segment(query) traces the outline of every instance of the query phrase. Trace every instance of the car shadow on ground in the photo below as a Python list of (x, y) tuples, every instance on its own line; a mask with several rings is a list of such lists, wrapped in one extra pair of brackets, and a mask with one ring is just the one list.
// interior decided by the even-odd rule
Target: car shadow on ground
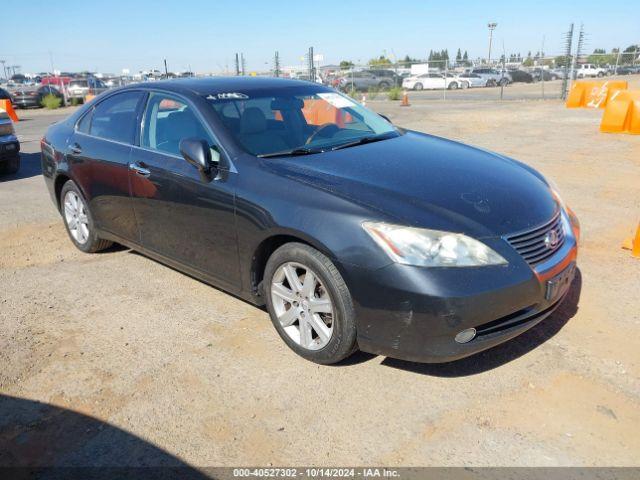
[(0, 183), (23, 179), (41, 175), (42, 171), (40, 157), (40, 153), (27, 153), (22, 152), (20, 153), (21, 161), (20, 170), (15, 174), (8, 175), (6, 174), (0, 174)]
[(417, 363), (394, 359), (388, 357), (383, 360), (382, 365), (426, 375), (442, 377), (458, 377), (474, 375), (497, 368), (522, 356), (543, 344), (557, 334), (572, 317), (577, 313), (582, 284), (581, 270), (577, 269), (575, 278), (565, 299), (555, 312), (534, 327), (517, 337), (490, 349), (460, 360), (446, 363), (437, 364)]
[[(185, 463), (180, 459), (143, 439), (103, 421), (71, 410), (36, 401), (4, 395), (0, 395), (0, 470), (9, 473), (6, 469), (15, 469), (16, 478), (33, 478), (30, 474), (42, 469), (36, 478), (134, 478), (152, 478), (156, 479), (169, 478), (205, 479), (210, 477)], [(73, 468), (81, 468), (85, 470), (83, 475)]]

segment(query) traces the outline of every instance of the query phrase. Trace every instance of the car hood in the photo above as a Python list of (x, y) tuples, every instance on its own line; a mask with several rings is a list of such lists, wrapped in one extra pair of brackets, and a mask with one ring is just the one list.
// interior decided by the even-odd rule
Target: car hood
[(278, 158), (270, 159), (269, 163), (279, 174), (329, 192), (365, 207), (373, 219), (383, 219), (403, 224), (464, 233), (478, 238), (499, 236), (528, 229), (546, 222), (556, 213), (559, 207), (543, 177), (533, 169), (503, 156), (456, 142), (416, 132), (409, 132), (396, 138), (334, 151), (300, 157)]

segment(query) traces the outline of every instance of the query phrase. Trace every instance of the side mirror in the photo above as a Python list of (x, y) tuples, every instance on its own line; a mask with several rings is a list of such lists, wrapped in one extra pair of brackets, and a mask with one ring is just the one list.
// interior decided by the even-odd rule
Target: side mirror
[(196, 138), (188, 138), (180, 140), (179, 150), (186, 161), (195, 167), (199, 171), (203, 178), (208, 180), (212, 169), (212, 164), (211, 151), (209, 145), (205, 140)]

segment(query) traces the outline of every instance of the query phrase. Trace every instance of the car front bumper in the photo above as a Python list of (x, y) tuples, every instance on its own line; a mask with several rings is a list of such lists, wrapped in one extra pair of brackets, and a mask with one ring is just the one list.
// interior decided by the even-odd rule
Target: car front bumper
[(19, 155), (20, 147), (19, 141), (15, 135), (9, 135), (5, 136), (0, 136), (0, 162), (17, 157)]
[[(403, 360), (431, 363), (448, 362), (469, 356), (507, 341), (531, 328), (551, 314), (565, 298), (576, 273), (577, 243), (575, 235), (570, 234), (562, 248), (546, 261), (535, 268), (530, 267), (514, 250), (511, 254), (505, 249), (509, 265), (471, 268), (424, 268), (393, 264), (378, 270), (347, 269), (347, 281), (353, 297), (358, 331), (358, 343), (361, 350)], [(476, 336), (466, 343), (459, 343), (454, 339), (459, 333), (470, 328), (476, 329)], [(493, 249), (502, 239), (494, 239), (495, 245), (487, 242)]]
[(26, 97), (13, 97), (12, 103), (15, 107), (26, 108), (40, 106), (38, 97), (24, 96)]

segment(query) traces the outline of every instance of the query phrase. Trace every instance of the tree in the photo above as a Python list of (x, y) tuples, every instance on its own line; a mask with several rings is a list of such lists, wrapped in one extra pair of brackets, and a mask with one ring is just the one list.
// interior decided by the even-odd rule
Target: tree
[(459, 47), (456, 54), (456, 63), (460, 63), (462, 60), (462, 55), (461, 50)]
[(381, 55), (377, 58), (375, 58), (368, 61), (369, 65), (376, 66), (386, 65), (390, 65), (392, 64), (391, 60), (387, 58), (383, 55)]
[(341, 69), (348, 69), (354, 66), (354, 63), (350, 61), (342, 60), (344, 61), (340, 61), (339, 65)]

